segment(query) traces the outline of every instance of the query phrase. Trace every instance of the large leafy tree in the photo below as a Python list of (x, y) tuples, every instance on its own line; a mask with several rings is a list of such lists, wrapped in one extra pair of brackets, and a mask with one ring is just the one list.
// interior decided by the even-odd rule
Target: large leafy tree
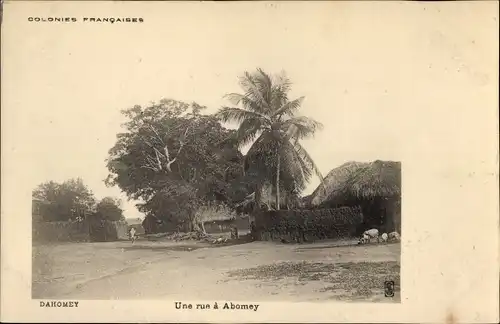
[(44, 201), (43, 207), (40, 211), (43, 221), (58, 221), (79, 220), (86, 215), (89, 215), (94, 212), (96, 201), (92, 191), (83, 183), (82, 179), (77, 178), (68, 180), (62, 183), (51, 181), (43, 183), (33, 190), (32, 197)]
[(212, 200), (224, 201), (230, 203), (236, 198), (230, 181), (242, 173), (241, 165), (242, 155), (237, 148), (233, 135), (234, 131), (224, 128), (216, 117), (202, 114), (204, 107), (195, 103), (189, 104), (169, 99), (165, 99), (146, 107), (136, 106), (123, 112), (128, 119), (124, 125), (125, 131), (117, 135), (117, 143), (110, 149), (107, 164), (110, 174), (106, 181), (108, 185), (117, 185), (132, 199), (144, 201), (138, 207), (149, 216), (165, 220), (174, 220), (178, 221), (189, 220), (196, 204)]
[(117, 221), (125, 219), (121, 205), (121, 201), (112, 197), (104, 197), (96, 206), (96, 210), (94, 216), (102, 220)]
[(245, 72), (240, 78), (240, 85), (244, 93), (232, 93), (225, 96), (233, 106), (222, 108), (217, 115), (223, 122), (239, 122), (239, 127), (235, 135), (238, 145), (243, 146), (252, 143), (245, 159), (245, 171), (250, 171), (257, 175), (257, 183), (255, 200), (259, 203), (262, 198), (260, 192), (266, 181), (272, 182), (274, 188), (276, 209), (279, 209), (282, 202), (280, 198), (280, 189), (288, 195), (296, 195), (304, 190), (312, 175), (317, 175), (322, 182), (323, 177), (311, 157), (301, 144), (300, 140), (313, 136), (316, 131), (322, 127), (320, 123), (309, 118), (296, 115), (305, 97), (290, 100), (288, 94), (291, 88), (291, 83), (284, 72), (274, 77), (259, 69), (254, 73)]

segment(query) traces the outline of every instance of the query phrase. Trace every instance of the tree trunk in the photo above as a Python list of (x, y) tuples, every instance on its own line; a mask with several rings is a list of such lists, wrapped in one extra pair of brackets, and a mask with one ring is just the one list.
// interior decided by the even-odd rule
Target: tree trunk
[(280, 173), (280, 155), (278, 150), (277, 162), (277, 166), (276, 185), (276, 210), (280, 210), (280, 191), (279, 187)]
[(254, 212), (259, 212), (261, 207), (262, 191), (262, 189), (260, 185), (258, 185), (255, 191), (254, 202)]

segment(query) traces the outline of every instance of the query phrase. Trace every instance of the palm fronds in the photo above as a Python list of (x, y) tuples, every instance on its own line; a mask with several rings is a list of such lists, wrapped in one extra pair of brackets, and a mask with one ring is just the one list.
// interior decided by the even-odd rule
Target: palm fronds
[(294, 151), (297, 155), (300, 160), (303, 161), (304, 165), (309, 169), (313, 171), (315, 175), (319, 178), (322, 186), (324, 186), (324, 179), (321, 172), (310, 155), (309, 154), (302, 146), (299, 142), (296, 142), (292, 144), (294, 148)]
[(244, 95), (236, 93), (230, 93), (224, 96), (231, 104), (237, 106), (241, 104), (244, 109), (255, 112), (259, 112), (260, 110), (259, 104), (248, 97)]
[(269, 114), (270, 110), (269, 104), (265, 97), (266, 95), (266, 90), (262, 91), (262, 82), (259, 81), (258, 75), (253, 75), (247, 72), (240, 78), (240, 85), (245, 93), (244, 95), (252, 101), (256, 103), (255, 109), (257, 109), (256, 112)]
[(240, 147), (244, 146), (255, 141), (255, 140), (259, 134), (259, 132), (263, 131), (264, 127), (263, 123), (258, 119), (248, 119), (243, 121), (238, 129), (235, 134), (236, 141)]
[(300, 98), (290, 101), (287, 102), (273, 113), (271, 117), (286, 115), (293, 116), (296, 111), (300, 108), (303, 101), (304, 101), (305, 97), (300, 97)]
[(260, 119), (264, 121), (269, 119), (268, 117), (257, 112), (247, 110), (239, 108), (233, 107), (222, 107), (216, 115), (220, 119), (225, 122), (235, 121), (240, 123), (245, 120), (250, 119)]
[(253, 142), (245, 158), (245, 170), (248, 163), (251, 162), (253, 170), (258, 170), (261, 185), (266, 181), (272, 181), (276, 192), (282, 189), (286, 191), (303, 191), (312, 174), (316, 174), (323, 183), (323, 177), (311, 157), (298, 141), (313, 135), (323, 125), (306, 117), (296, 117), (295, 115), (304, 101), (304, 97), (289, 101), (288, 94), (292, 84), (284, 72), (276, 76), (271, 76), (260, 69), (253, 73), (245, 72), (240, 79), (240, 85), (244, 94), (231, 93), (225, 96), (232, 104), (243, 108), (224, 107), (216, 114), (224, 122), (236, 122), (240, 124), (236, 134), (237, 142), (243, 145)]
[(282, 123), (281, 128), (283, 131), (287, 132), (294, 138), (301, 139), (305, 139), (314, 135), (317, 131), (322, 129), (324, 127), (321, 123), (306, 117), (301, 116), (297, 117), (294, 117), (286, 120)]

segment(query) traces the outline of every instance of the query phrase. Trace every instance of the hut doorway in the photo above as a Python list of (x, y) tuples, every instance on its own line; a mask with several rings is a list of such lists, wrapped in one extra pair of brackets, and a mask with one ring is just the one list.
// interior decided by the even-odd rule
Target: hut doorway
[(362, 207), (363, 218), (363, 222), (359, 232), (361, 232), (368, 229), (375, 228), (382, 232), (387, 232), (389, 226), (388, 221), (391, 217), (389, 217), (389, 211), (387, 207), (384, 202), (384, 198), (380, 197), (375, 197), (371, 199), (366, 199), (357, 202)]
[(367, 228), (377, 228), (381, 232), (389, 233), (397, 230), (400, 234), (400, 226), (398, 220), (400, 217), (400, 211), (398, 207), (399, 206), (397, 198), (375, 197), (375, 198), (362, 202), (361, 205), (364, 217), (363, 227)]

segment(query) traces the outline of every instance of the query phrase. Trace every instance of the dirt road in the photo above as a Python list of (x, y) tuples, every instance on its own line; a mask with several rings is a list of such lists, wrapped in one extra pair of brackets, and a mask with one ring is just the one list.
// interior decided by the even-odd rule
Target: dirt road
[[(82, 299), (137, 299), (212, 300), (307, 301), (337, 299), (343, 294), (349, 296), (353, 294), (350, 290), (367, 287), (375, 281), (373, 288), (361, 300), (384, 301), (398, 301), (399, 293), (393, 298), (384, 298), (382, 277), (399, 282), (399, 266), (400, 244), (365, 246), (354, 246), (332, 247), (332, 243), (296, 245), (290, 245), (261, 242), (214, 248), (199, 244), (156, 242), (114, 242), (108, 243), (67, 244), (34, 247), (33, 298)], [(332, 283), (342, 284), (339, 280), (353, 282), (353, 286), (343, 284), (334, 289)], [(373, 277), (376, 264), (380, 268), (381, 277)]]

